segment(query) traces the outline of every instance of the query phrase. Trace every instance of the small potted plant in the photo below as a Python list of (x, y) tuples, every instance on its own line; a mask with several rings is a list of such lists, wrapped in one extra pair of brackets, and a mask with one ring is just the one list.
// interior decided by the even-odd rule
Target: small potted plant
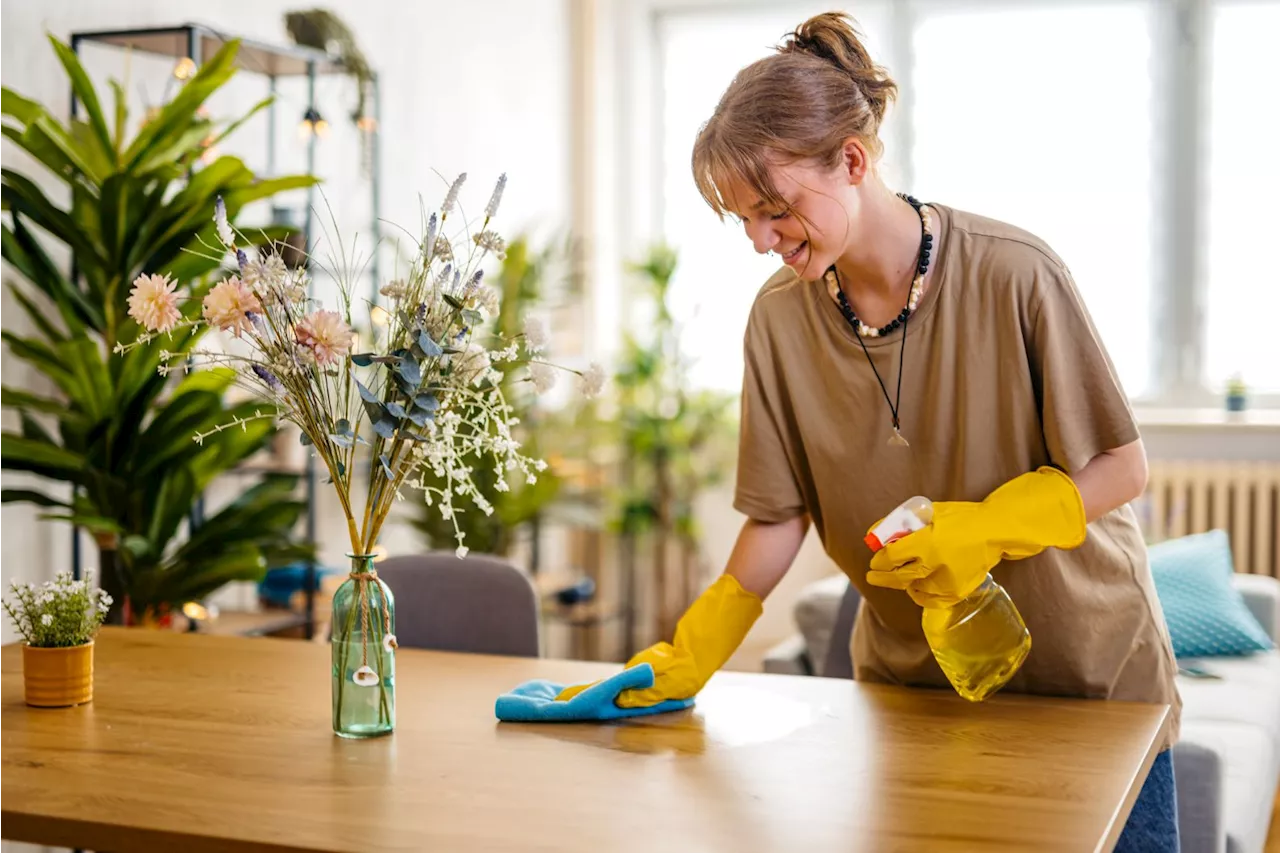
[(11, 601), (4, 601), (4, 608), (23, 639), (23, 667), (26, 704), (38, 707), (67, 707), (91, 702), (93, 695), (93, 656), (94, 638), (111, 605), (111, 597), (93, 584), (91, 575), (80, 581), (72, 580), (70, 573), (62, 572), (52, 581), (39, 586), (15, 582), (11, 584)]
[(1247, 387), (1242, 378), (1239, 374), (1234, 374), (1228, 382), (1226, 389), (1226, 407), (1228, 411), (1235, 412), (1245, 411), (1247, 404)]

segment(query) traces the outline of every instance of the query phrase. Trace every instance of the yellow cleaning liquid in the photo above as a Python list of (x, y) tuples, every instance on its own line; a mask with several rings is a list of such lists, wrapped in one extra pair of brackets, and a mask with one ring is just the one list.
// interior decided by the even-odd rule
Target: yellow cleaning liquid
[(945, 609), (925, 608), (922, 617), (922, 627), (935, 658), (958, 694), (970, 701), (982, 701), (1005, 685), (1025, 661), (1031, 647), (1031, 637), (1021, 616), (1007, 592), (989, 575), (977, 590), (954, 607)]
[[(936, 660), (959, 695), (971, 701), (982, 701), (1005, 685), (1021, 666), (1030, 651), (1031, 639), (1023, 619), (1006, 591), (988, 574), (982, 584), (963, 601), (947, 609), (925, 608), (922, 615), (922, 628)], [(869, 532), (864, 540), (873, 551), (933, 523), (932, 501), (916, 495), (900, 505)]]

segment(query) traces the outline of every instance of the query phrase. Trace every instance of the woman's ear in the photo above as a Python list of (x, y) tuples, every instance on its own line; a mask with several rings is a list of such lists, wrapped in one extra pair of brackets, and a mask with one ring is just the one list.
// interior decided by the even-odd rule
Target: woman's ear
[(850, 185), (860, 185), (871, 168), (871, 158), (864, 144), (857, 137), (850, 137), (844, 141), (843, 149), (842, 172)]

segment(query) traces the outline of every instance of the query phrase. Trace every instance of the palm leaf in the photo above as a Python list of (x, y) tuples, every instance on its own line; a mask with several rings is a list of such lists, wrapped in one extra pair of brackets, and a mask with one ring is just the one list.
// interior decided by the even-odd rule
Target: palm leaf
[(109, 165), (114, 165), (115, 149), (96, 92), (75, 53), (66, 45), (50, 34), (48, 38), (71, 81), (73, 90), (83, 106), (89, 119), (89, 125), (101, 146), (102, 155)]

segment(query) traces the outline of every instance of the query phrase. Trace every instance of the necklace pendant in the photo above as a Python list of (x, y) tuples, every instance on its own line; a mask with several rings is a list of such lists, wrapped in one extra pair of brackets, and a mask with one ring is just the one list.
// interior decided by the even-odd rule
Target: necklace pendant
[(888, 446), (909, 447), (909, 443), (901, 433), (897, 427), (893, 427), (893, 435), (888, 439)]

